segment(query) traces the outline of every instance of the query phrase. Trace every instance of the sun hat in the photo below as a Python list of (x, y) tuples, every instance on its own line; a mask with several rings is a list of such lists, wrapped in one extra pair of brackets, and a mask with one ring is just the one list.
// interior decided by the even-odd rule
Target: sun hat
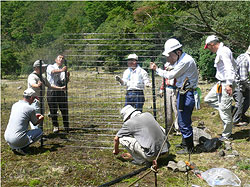
[(34, 96), (36, 92), (32, 89), (30, 88), (29, 88), (25, 90), (23, 94), (23, 96), (30, 96), (28, 97)]
[(136, 109), (130, 105), (126, 105), (125, 107), (121, 109), (120, 114), (122, 115), (123, 119), (123, 121), (126, 121), (129, 116), (135, 111), (136, 111)]
[[(33, 67), (40, 67), (40, 60), (36, 60), (33, 65)], [(42, 67), (46, 67), (48, 65), (44, 63), (45, 62), (41, 60), (42, 66)]]
[(211, 35), (207, 37), (205, 44), (204, 49), (207, 49), (208, 48), (208, 44), (213, 41), (219, 41), (218, 37), (214, 35)]
[(138, 56), (135, 54), (129, 54), (127, 58), (126, 59), (126, 60), (133, 59), (138, 60)]

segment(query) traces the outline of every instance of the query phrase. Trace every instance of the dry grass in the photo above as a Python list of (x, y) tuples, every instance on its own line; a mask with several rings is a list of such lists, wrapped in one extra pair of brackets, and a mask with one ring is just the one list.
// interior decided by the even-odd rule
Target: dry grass
[[(80, 145), (85, 144), (84, 139), (92, 143), (96, 140), (94, 135), (90, 140), (86, 135), (89, 131), (74, 131), (69, 134), (60, 133), (57, 137), (50, 134), (51, 130), (51, 123), (47, 118), (45, 132), (49, 137), (44, 147), (40, 148), (40, 144), (36, 143), (31, 146), (30, 154), (26, 156), (22, 156), (14, 155), (4, 140), (3, 136), (9, 117), (11, 105), (21, 98), (23, 90), (26, 88), (26, 79), (21, 80), (11, 81), (2, 80), (1, 105), (1, 180), (2, 186), (98, 186), (102, 184), (115, 179), (120, 176), (141, 168), (140, 166), (135, 166), (128, 162), (123, 162), (112, 155), (112, 150), (108, 149), (91, 149), (85, 148)], [(101, 121), (105, 122), (109, 120), (113, 123), (117, 123), (117, 129), (121, 123), (121, 119), (117, 116), (122, 105), (124, 93), (119, 86), (110, 91), (103, 88), (110, 84), (114, 84), (113, 75), (106, 76), (105, 80), (95, 75), (88, 74), (81, 77), (76, 71), (72, 78), (71, 83), (69, 86), (69, 91), (72, 96), (76, 93), (76, 97), (69, 98), (71, 110), (70, 111), (71, 118), (76, 128), (77, 124), (96, 125), (101, 124)], [(197, 154), (191, 155), (191, 160), (197, 165), (200, 170), (205, 171), (211, 168), (220, 167), (226, 168), (234, 172), (241, 180), (243, 184), (250, 184), (250, 171), (249, 167), (250, 151), (249, 139), (250, 135), (249, 125), (233, 129), (234, 140), (232, 142), (233, 149), (239, 151), (239, 157), (231, 158), (219, 157), (218, 152)], [(169, 160), (179, 161), (180, 160), (188, 160), (188, 155), (176, 155), (176, 150), (174, 145), (181, 141), (181, 136), (175, 136), (171, 134), (168, 141), (172, 144), (169, 157), (164, 159), (159, 160), (158, 178), (158, 186), (177, 186), (182, 187), (194, 184), (204, 187), (208, 186), (206, 182), (198, 178), (191, 173), (174, 172), (165, 168)], [(219, 135), (222, 131), (222, 125), (217, 111), (213, 114), (214, 110), (202, 102), (202, 109), (198, 111), (194, 110), (193, 115), (193, 126), (198, 126), (199, 122), (203, 121), (213, 138)], [(154, 186), (154, 176), (152, 172), (138, 183), (138, 186)], [(124, 180), (113, 186), (127, 186), (137, 179), (142, 173), (129, 179)], [(93, 119), (93, 116), (87, 116), (86, 113), (91, 114), (91, 108), (97, 108), (94, 114), (105, 115), (104, 119)], [(117, 104), (109, 104), (105, 105), (104, 101), (107, 95), (111, 96), (118, 93), (121, 95), (117, 98), (111, 97), (107, 100)], [(151, 112), (151, 96), (148, 96), (144, 109)], [(201, 84), (203, 95), (205, 95), (211, 87), (211, 84)], [(106, 82), (106, 84), (99, 84), (99, 86), (87, 85), (86, 82), (96, 82)], [(101, 107), (106, 107), (110, 108), (109, 114), (115, 115), (110, 118)], [(158, 110), (159, 122), (163, 125), (162, 113)], [(157, 106), (162, 108), (162, 99), (157, 98)], [(108, 147), (112, 145), (112, 141), (113, 137), (107, 137), (111, 142), (104, 145)], [(73, 138), (80, 141), (65, 141)], [(88, 97), (85, 101), (78, 99)], [(150, 89), (145, 92), (150, 94)], [(21, 85), (22, 89), (16, 89)], [(89, 95), (95, 96), (90, 99)], [(95, 130), (90, 133), (97, 133)], [(248, 163), (243, 161), (248, 159)], [(109, 133), (114, 134), (113, 130)]]

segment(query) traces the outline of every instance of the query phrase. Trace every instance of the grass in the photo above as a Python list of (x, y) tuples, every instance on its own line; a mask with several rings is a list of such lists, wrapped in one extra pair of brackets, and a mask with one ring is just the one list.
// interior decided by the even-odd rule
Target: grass
[[(82, 72), (71, 72), (72, 77), (69, 85), (70, 117), (70, 123), (72, 127), (77, 129), (68, 134), (61, 133), (55, 136), (51, 133), (52, 129), (50, 120), (47, 116), (44, 125), (44, 129), (48, 139), (41, 149), (39, 141), (31, 146), (29, 155), (23, 156), (14, 155), (5, 141), (3, 135), (8, 122), (11, 107), (13, 103), (22, 98), (22, 93), (26, 86), (26, 79), (14, 80), (2, 80), (1, 97), (1, 185), (6, 187), (13, 186), (98, 186), (141, 168), (141, 166), (135, 166), (128, 162), (123, 162), (112, 154), (112, 149), (107, 148), (112, 147), (113, 136), (122, 123), (119, 113), (124, 101), (124, 89), (115, 83), (112, 75), (97, 75), (84, 72), (87, 75), (83, 77)], [(216, 152), (196, 154), (191, 155), (191, 159), (202, 172), (212, 168), (219, 167), (227, 168), (236, 174), (241, 180), (243, 184), (250, 184), (250, 172), (249, 167), (250, 151), (249, 139), (250, 133), (249, 126), (233, 128), (234, 139), (231, 147), (239, 152), (239, 156), (234, 158), (219, 157), (218, 153), (223, 147)], [(174, 144), (180, 143), (181, 137), (170, 134), (169, 139), (171, 145), (169, 157), (158, 161), (159, 168), (157, 174), (158, 186), (175, 186), (179, 187), (190, 186), (194, 184), (204, 187), (209, 185), (205, 182), (197, 177), (190, 171), (187, 173), (170, 171), (166, 166), (169, 160), (178, 161), (182, 160), (184, 161), (189, 159), (187, 155), (176, 155), (176, 150)], [(198, 123), (203, 122), (207, 128), (212, 137), (217, 137), (222, 131), (222, 124), (217, 111), (203, 103), (199, 111), (194, 110), (192, 118), (194, 127), (198, 126)], [(160, 124), (164, 126), (163, 114), (163, 99), (157, 98), (157, 118)], [(138, 186), (154, 186), (154, 175), (152, 171), (151, 173), (138, 182)], [(146, 89), (146, 101), (144, 111), (152, 112), (152, 100), (151, 89)], [(120, 187), (127, 186), (140, 177), (144, 172), (140, 174), (124, 180), (114, 185)], [(204, 97), (212, 85), (211, 84), (200, 84)], [(108, 149), (95, 148), (87, 148), (87, 146), (103, 146)], [(115, 128), (107, 131), (96, 130), (96, 128)], [(157, 89), (162, 79), (157, 77)], [(97, 134), (109, 135), (111, 136), (100, 136)], [(46, 112), (48, 112), (47, 104), (46, 106)], [(78, 129), (83, 127), (87, 129)]]

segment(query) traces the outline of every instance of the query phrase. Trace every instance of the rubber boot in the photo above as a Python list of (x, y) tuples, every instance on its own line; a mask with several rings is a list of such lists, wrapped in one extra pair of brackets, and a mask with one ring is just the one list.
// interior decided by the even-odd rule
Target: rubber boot
[(191, 154), (193, 150), (194, 146), (193, 139), (193, 135), (187, 138), (185, 138), (186, 146), (185, 148), (181, 150), (176, 152), (178, 154), (189, 154), (190, 153)]
[(182, 142), (179, 144), (175, 145), (176, 148), (182, 149), (186, 147), (187, 147), (186, 142), (184, 137), (182, 135)]

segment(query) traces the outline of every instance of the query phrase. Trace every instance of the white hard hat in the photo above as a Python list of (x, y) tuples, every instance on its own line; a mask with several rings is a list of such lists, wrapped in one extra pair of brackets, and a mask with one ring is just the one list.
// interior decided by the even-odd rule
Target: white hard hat
[(207, 49), (209, 43), (213, 41), (219, 41), (218, 37), (214, 35), (211, 35), (207, 37), (205, 44), (204, 49)]
[(165, 56), (169, 56), (169, 53), (177, 49), (182, 47), (182, 44), (179, 44), (181, 43), (177, 40), (173, 38), (170, 39), (165, 42), (164, 48), (164, 52), (162, 54)]
[(136, 109), (130, 105), (126, 105), (125, 107), (121, 109), (120, 114), (122, 115), (123, 119), (123, 121), (126, 121), (129, 116), (135, 111), (136, 111)]
[(127, 58), (126, 59), (126, 60), (133, 59), (138, 60), (138, 56), (135, 54), (129, 54)]
[(250, 55), (250, 46), (249, 46), (247, 51), (245, 52)]

